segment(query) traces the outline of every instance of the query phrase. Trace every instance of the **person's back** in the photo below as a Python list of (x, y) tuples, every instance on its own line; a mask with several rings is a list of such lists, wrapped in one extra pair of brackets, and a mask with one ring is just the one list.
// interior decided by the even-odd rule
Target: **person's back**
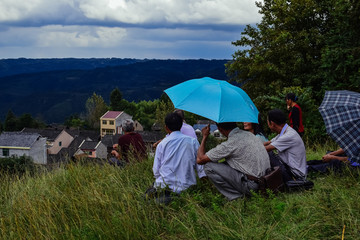
[(229, 135), (228, 140), (224, 142), (208, 152), (206, 153), (212, 161), (217, 161), (219, 157), (223, 155), (221, 152), (218, 158), (214, 153), (218, 153), (218, 151), (222, 149), (227, 152), (227, 157), (225, 157), (226, 162), (233, 168), (246, 174), (251, 175), (255, 177), (259, 177), (265, 174), (266, 169), (270, 167), (269, 158), (268, 154), (264, 147), (262, 143), (255, 135), (250, 132), (242, 130), (235, 128)]
[(186, 189), (192, 185), (196, 185), (196, 155), (199, 144), (197, 140), (185, 135), (178, 131), (173, 132), (167, 137), (161, 141), (156, 150), (154, 161), (153, 169), (156, 180), (154, 186), (164, 188), (167, 186), (174, 192), (178, 193)]
[(196, 184), (196, 170), (200, 178), (204, 176), (203, 167), (197, 164), (196, 163), (196, 157), (199, 144), (197, 139), (185, 135), (180, 132), (182, 124), (182, 119), (177, 113), (171, 113), (166, 116), (165, 121), (165, 127), (169, 135), (160, 142), (157, 146), (154, 159), (153, 170), (155, 179), (154, 186), (156, 188), (164, 188), (169, 187), (173, 192), (178, 193), (186, 189), (190, 186)]
[(120, 149), (121, 154), (123, 158), (126, 162), (129, 162), (129, 156), (133, 155), (135, 157), (139, 160), (143, 159), (146, 155), (146, 147), (141, 135), (138, 133), (134, 132), (130, 132), (126, 134), (125, 134), (119, 138), (118, 143), (118, 145)]

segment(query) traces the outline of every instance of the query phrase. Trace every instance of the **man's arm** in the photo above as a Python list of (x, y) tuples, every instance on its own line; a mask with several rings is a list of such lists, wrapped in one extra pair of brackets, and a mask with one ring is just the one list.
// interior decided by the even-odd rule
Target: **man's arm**
[(202, 133), (203, 137), (199, 148), (197, 154), (197, 164), (201, 164), (202, 165), (206, 163), (211, 161), (207, 155), (206, 154), (205, 148), (206, 144), (206, 141), (210, 133), (210, 126), (208, 125), (202, 129)]
[(272, 144), (271, 146), (271, 141), (268, 141), (263, 143), (266, 150), (269, 152), (276, 149)]

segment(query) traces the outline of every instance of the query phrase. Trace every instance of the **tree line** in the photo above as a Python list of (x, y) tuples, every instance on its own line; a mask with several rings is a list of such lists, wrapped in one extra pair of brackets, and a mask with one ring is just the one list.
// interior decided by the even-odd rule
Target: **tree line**
[(241, 34), (241, 38), (231, 43), (240, 49), (233, 54), (233, 60), (226, 64), (226, 72), (232, 81), (241, 83), (243, 89), (247, 92), (263, 115), (272, 108), (287, 109), (284, 100), (286, 93), (293, 92), (298, 96), (300, 105), (303, 109), (304, 124), (307, 137), (313, 139), (322, 138), (326, 136), (324, 124), (318, 110), (325, 92), (329, 90), (345, 90), (360, 91), (360, 2), (352, 0), (310, 0), (306, 1), (298, 0), (265, 0), (256, 4), (262, 17), (262, 21), (254, 26), (248, 25)]

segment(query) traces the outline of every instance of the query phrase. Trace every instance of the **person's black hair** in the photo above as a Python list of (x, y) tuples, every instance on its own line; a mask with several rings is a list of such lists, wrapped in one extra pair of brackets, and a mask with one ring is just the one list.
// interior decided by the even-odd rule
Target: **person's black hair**
[(279, 109), (275, 109), (268, 112), (268, 120), (269, 122), (273, 122), (278, 125), (282, 125), (286, 123), (286, 117), (283, 111)]
[(258, 135), (259, 134), (265, 136), (263, 137), (267, 137), (263, 129), (262, 124), (262, 120), (260, 114), (258, 116), (258, 124), (254, 123), (252, 123), (252, 127), (254, 131), (254, 135)]
[(174, 113), (177, 113), (182, 119), (183, 121), (185, 116), (184, 115), (184, 111), (180, 109), (176, 109), (175, 108)]
[(288, 99), (294, 101), (292, 102), (296, 102), (298, 100), (297, 96), (293, 93), (288, 93), (285, 98), (286, 101)]
[(165, 118), (165, 124), (169, 129), (171, 131), (179, 131), (181, 129), (183, 122), (182, 118), (176, 113), (172, 112), (174, 113), (169, 113)]
[(237, 127), (237, 126), (236, 122), (225, 122), (221, 123), (216, 123), (217, 127), (219, 128), (219, 127), (225, 130), (231, 130)]

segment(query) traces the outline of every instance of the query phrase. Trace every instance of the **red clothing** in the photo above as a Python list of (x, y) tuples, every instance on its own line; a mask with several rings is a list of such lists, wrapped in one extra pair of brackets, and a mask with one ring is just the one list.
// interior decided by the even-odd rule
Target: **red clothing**
[(130, 151), (133, 150), (134, 157), (139, 160), (141, 160), (145, 157), (146, 153), (146, 147), (144, 142), (140, 134), (133, 132), (131, 132), (119, 137), (118, 143), (120, 150), (121, 158), (127, 162), (129, 162), (128, 156)]
[(289, 114), (289, 122), (291, 127), (299, 133), (299, 134), (304, 133), (304, 129), (302, 121), (302, 111), (299, 105), (297, 104), (293, 106)]

